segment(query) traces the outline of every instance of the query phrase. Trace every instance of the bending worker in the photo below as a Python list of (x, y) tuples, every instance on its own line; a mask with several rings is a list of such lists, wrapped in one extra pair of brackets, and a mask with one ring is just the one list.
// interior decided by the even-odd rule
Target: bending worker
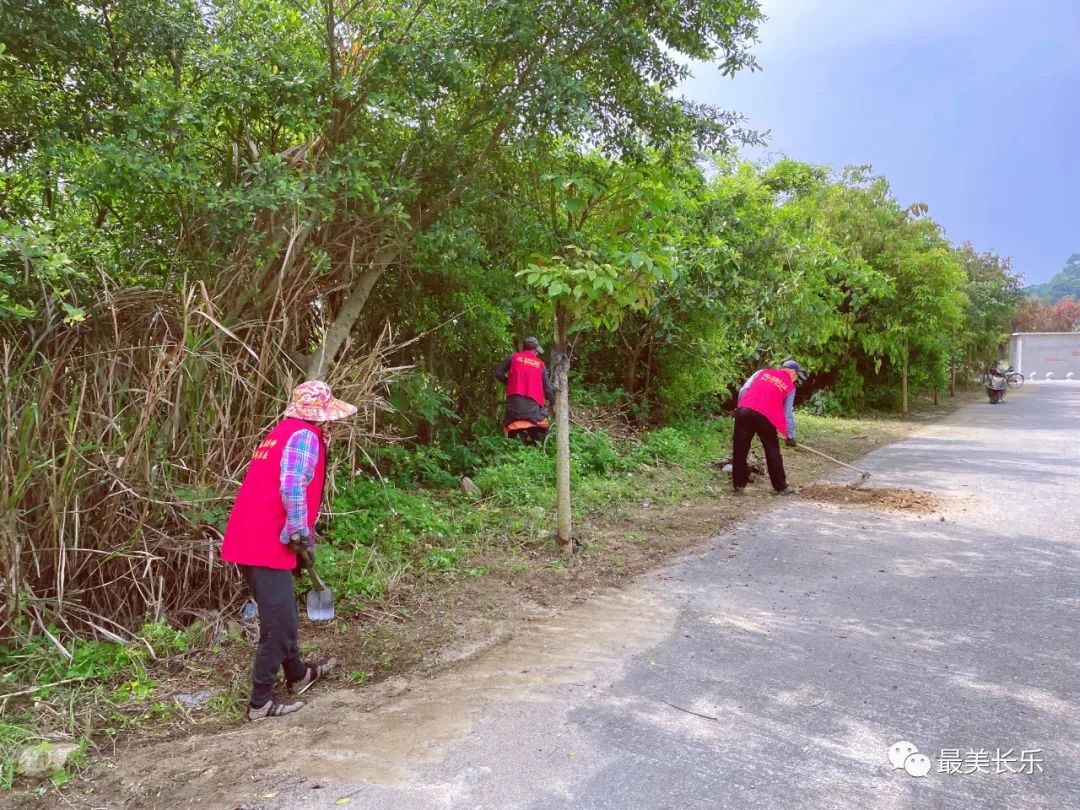
[[(301, 543), (310, 552), (314, 546), (314, 529), (325, 481), (328, 423), (357, 413), (356, 407), (334, 398), (327, 383), (311, 380), (296, 387), (280, 421), (256, 448), (229, 518), (222, 545), (221, 559), (239, 565), (258, 607), (259, 639), (252, 671), (253, 686), (246, 718), (251, 721), (290, 714), (305, 705), (296, 697), (327, 674), (337, 662), (333, 658), (309, 662), (301, 661), (298, 639), (299, 619), (293, 579)], [(279, 668), (284, 670), (285, 688), (280, 694), (274, 692)]]
[(537, 424), (547, 417), (546, 405), (553, 399), (554, 394), (544, 362), (538, 356), (544, 352), (536, 337), (527, 337), (523, 343), (523, 351), (508, 355), (493, 373), (497, 380), (506, 385), (506, 404), (503, 426), (522, 419)]
[(735, 495), (742, 493), (749, 479), (748, 456), (754, 434), (758, 436), (764, 450), (770, 480), (776, 495), (792, 494), (787, 486), (785, 470), (779, 444), (779, 435), (785, 435), (787, 446), (796, 446), (793, 404), (797, 381), (805, 381), (806, 377), (798, 362), (788, 359), (778, 368), (766, 368), (755, 372), (740, 389), (734, 424), (732, 472)]

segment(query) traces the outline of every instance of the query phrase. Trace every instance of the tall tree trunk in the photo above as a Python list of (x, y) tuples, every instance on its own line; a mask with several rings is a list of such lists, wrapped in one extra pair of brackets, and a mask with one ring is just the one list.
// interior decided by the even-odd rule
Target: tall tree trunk
[(905, 349), (902, 364), (902, 416), (907, 417), (909, 412), (908, 393), (908, 350), (906, 346)]
[(378, 252), (367, 269), (360, 276), (327, 332), (320, 346), (308, 358), (308, 379), (322, 379), (357, 321), (375, 284), (393, 261), (398, 257), (400, 248), (395, 244), (383, 248)]
[(634, 392), (636, 385), (638, 363), (644, 347), (644, 342), (638, 342), (632, 351), (626, 368), (624, 380), (624, 389), (626, 393), (632, 395)]
[(643, 422), (647, 421), (650, 414), (650, 399), (651, 387), (655, 362), (655, 344), (650, 336), (645, 353), (645, 376), (640, 398), (642, 405), (641, 413)]
[(556, 439), (557, 447), (556, 470), (557, 500), (557, 538), (560, 546), (569, 553), (573, 551), (570, 473), (570, 434), (568, 372), (570, 363), (567, 334), (569, 317), (563, 304), (556, 304), (555, 372), (556, 376)]
[(637, 381), (642, 362), (647, 355), (653, 339), (653, 329), (647, 325), (640, 335), (633, 348), (625, 370), (624, 388), (627, 393), (632, 395), (637, 389)]
[(950, 374), (949, 393), (950, 397), (955, 397), (956, 393), (956, 362), (953, 360), (950, 364)]

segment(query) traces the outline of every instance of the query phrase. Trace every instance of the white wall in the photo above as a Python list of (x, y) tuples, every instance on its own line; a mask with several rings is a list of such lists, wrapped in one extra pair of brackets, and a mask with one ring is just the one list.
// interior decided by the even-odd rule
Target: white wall
[(1070, 373), (1073, 379), (1080, 381), (1080, 331), (1067, 333), (1014, 333), (1010, 339), (1010, 363), (1018, 371), (1030, 378), (1046, 379), (1048, 373), (1052, 374), (1052, 379), (1068, 379)]

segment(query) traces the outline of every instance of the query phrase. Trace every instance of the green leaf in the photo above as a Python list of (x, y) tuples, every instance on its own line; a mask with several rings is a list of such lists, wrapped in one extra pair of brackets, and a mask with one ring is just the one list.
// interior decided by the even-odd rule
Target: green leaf
[(87, 315), (86, 311), (83, 308), (74, 306), (62, 300), (61, 305), (67, 314), (64, 319), (64, 323), (71, 324), (86, 320)]
[(72, 778), (70, 774), (62, 768), (54, 772), (50, 777), (52, 784), (56, 787), (61, 787), (69, 783)]

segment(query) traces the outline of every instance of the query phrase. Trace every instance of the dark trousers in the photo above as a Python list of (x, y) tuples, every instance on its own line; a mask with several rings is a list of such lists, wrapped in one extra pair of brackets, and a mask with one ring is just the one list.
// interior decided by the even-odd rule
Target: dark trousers
[(777, 430), (765, 415), (749, 408), (739, 407), (735, 412), (732, 465), (733, 485), (737, 490), (745, 487), (749, 479), (748, 456), (754, 435), (758, 436), (763, 447), (770, 480), (774, 490), (780, 491), (786, 488), (786, 477)]
[(502, 423), (504, 426), (518, 420), (537, 422), (547, 417), (545, 408), (531, 398), (521, 395), (509, 395), (506, 399), (504, 419)]
[(254, 661), (252, 677), (253, 682), (251, 705), (256, 708), (264, 705), (272, 696), (278, 670), (283, 667), (286, 679), (293, 682), (300, 679), (306, 674), (306, 668), (300, 657), (298, 640), (299, 618), (292, 571), (265, 567), (240, 565), (257, 605), (260, 626), (258, 645)]

